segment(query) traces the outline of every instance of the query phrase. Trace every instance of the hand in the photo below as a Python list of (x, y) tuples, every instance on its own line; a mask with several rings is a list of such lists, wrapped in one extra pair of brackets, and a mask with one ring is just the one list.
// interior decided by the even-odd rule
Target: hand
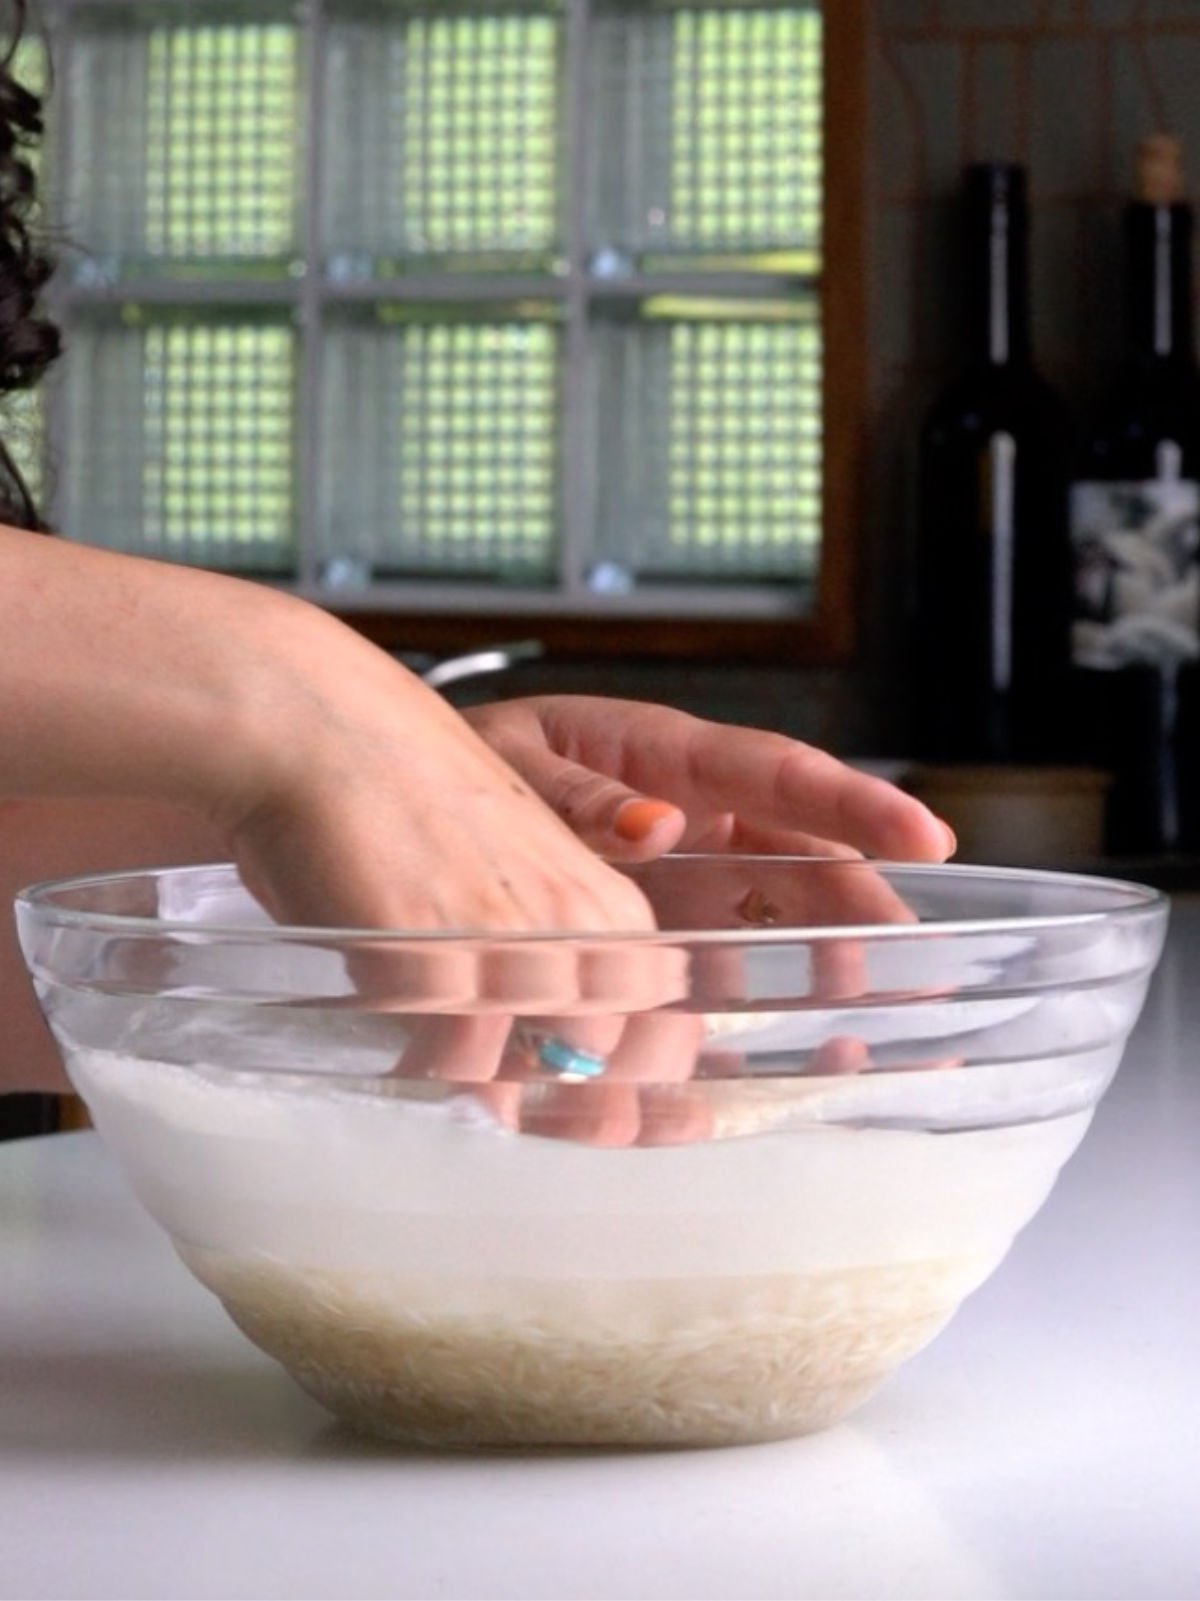
[[(389, 658), (330, 621), (323, 640), (278, 638), (269, 661), (290, 666), (265, 738), (258, 738), (218, 814), (243, 881), (282, 922), (440, 933), (463, 929), (499, 935), (570, 929), (592, 934), (643, 934), (656, 926), (649, 902), (631, 881), (595, 855), (444, 701)], [(396, 1069), (406, 1078), (441, 1078), (464, 1086), (504, 1121), (516, 1121), (523, 1079), (538, 1078), (535, 1047), (524, 1029), (559, 1034), (570, 1047), (602, 1055), (612, 1080), (581, 1096), (548, 1081), (539, 1108), (521, 1104), (521, 1127), (601, 1143), (631, 1143), (652, 1120), (638, 1094), (615, 1080), (661, 1075), (669, 1058), (672, 1076), (687, 1077), (695, 1057), (699, 1019), (667, 1017), (656, 1010), (687, 994), (687, 958), (671, 944), (629, 951), (586, 939), (547, 946), (494, 937), (485, 942), (381, 939), (355, 951), (348, 962), (361, 1008), (410, 1017), (408, 1044)]]
[(942, 861), (956, 848), (952, 832), (918, 801), (883, 780), (852, 769), (826, 753), (779, 734), (705, 721), (664, 706), (593, 697), (545, 696), (489, 704), (464, 713), (473, 728), (595, 852), (615, 862), (646, 861), (671, 850), (853, 856), (861, 854), (901, 860)]
[[(596, 1145), (663, 1144), (705, 1139), (733, 1122), (778, 1119), (820, 1087), (812, 1080), (865, 1072), (873, 1065), (866, 1043), (840, 1031), (873, 981), (858, 931), (864, 923), (912, 922), (914, 914), (880, 869), (864, 861), (768, 863), (753, 857), (728, 855), (700, 863), (672, 856), (633, 870), (666, 934), (612, 944), (582, 936), (545, 943), (493, 940), (469, 976), (459, 965), (474, 960), (468, 952), (427, 950), (422, 999), (442, 995), (441, 1015), (411, 1017), (397, 1071), (410, 1080), (440, 1080), (481, 1103), (510, 1128)], [(795, 1014), (799, 1029), (788, 1051), (788, 1079), (761, 1081), (742, 1062), (736, 1041), (775, 1013)], [(778, 923), (784, 943), (742, 943), (745, 932)], [(653, 994), (673, 973), (679, 986), (675, 1005), (664, 1006)], [(792, 944), (786, 929), (821, 927), (819, 936)], [(382, 1003), (406, 1010), (398, 994)]]
[[(556, 878), (556, 863), (579, 872), (569, 836), (549, 830), (531, 789), (591, 846), (619, 859), (656, 857), (673, 847), (856, 856), (861, 851), (941, 859), (952, 844), (946, 831), (917, 800), (780, 735), (721, 727), (661, 707), (557, 696), (482, 708), (461, 720), (405, 677), (385, 687), (408, 704), (405, 720), (422, 734), (418, 751), (409, 737), (407, 760), (429, 774), (424, 783), (395, 785), (394, 728), (381, 737), (383, 704), (359, 682), (352, 728), (364, 727), (352, 780), (325, 795), (331, 827), (316, 830), (306, 818), (304, 852), (285, 830), (298, 796), (289, 785), (281, 834), (277, 811), (258, 820), (242, 870), (269, 904), (298, 906), (293, 882), (269, 889), (253, 876), (268, 848), (290, 874), (296, 862), (345, 842), (359, 791), (370, 826), (399, 832), (372, 845), (373, 882), (359, 882), (353, 904), (377, 907), (367, 920), (378, 926), (626, 931), (654, 926), (647, 906), (641, 923), (620, 898), (602, 899), (620, 876), (589, 855), (588, 901)], [(597, 1143), (656, 1143), (704, 1136), (710, 1114), (708, 1099), (685, 1088), (704, 1043), (699, 1016), (654, 1011), (686, 992), (676, 947), (641, 948), (630, 975), (613, 956), (560, 949), (550, 961), (515, 944), (486, 954), (424, 953), (422, 983), (433, 1012), (416, 1030), (402, 1065), (404, 1075), (470, 1081), (496, 1114), (527, 1129)], [(889, 921), (909, 916), (877, 875), (868, 869), (837, 880), (810, 879), (811, 903), (763, 910), (788, 921)], [(546, 1033), (606, 1060), (604, 1083), (528, 1088), (539, 1076), (530, 1039)], [(819, 952), (822, 990), (847, 996), (858, 988), (857, 946), (838, 941)], [(303, 911), (305, 920), (322, 921), (356, 881), (332, 857), (321, 878), (324, 915)], [(732, 927), (755, 921), (752, 865), (730, 878)], [(711, 993), (738, 994), (738, 958), (711, 953)], [(498, 873), (510, 872), (519, 858), (521, 902), (482, 904)], [(392, 953), (381, 954), (380, 971), (362, 980), (383, 1005), (396, 972)], [(482, 760), (468, 724), (528, 782), (528, 790), (497, 762)], [(303, 768), (308, 784), (331, 763), (308, 760)], [(339, 745), (346, 739), (344, 696), (335, 729)], [(403, 918), (379, 910), (381, 896), (394, 908), (404, 899)], [(676, 907), (677, 926), (688, 927), (688, 910)]]
[(284, 609), (276, 632), (258, 655), (270, 678), (252, 734), (212, 813), (248, 886), (278, 919), (286, 922), (417, 930), (543, 931), (563, 929), (635, 933), (655, 926), (649, 907), (635, 885), (601, 861), (449, 705), (400, 665), (347, 628), (310, 608)]
[[(455, 1094), (471, 1097), (507, 1128), (532, 1134), (600, 1146), (663, 1145), (707, 1139), (713, 1132), (712, 1106), (704, 1087), (690, 1083), (700, 1061), (711, 1071), (717, 1059), (706, 1051), (704, 1019), (696, 1014), (661, 1010), (597, 1016), (572, 1016), (556, 1023), (555, 1041), (604, 1060), (603, 1076), (594, 1082), (563, 1082), (548, 1075), (539, 1064), (538, 1043), (549, 1036), (548, 1020), (495, 1015), (447, 1015), (417, 1020), (397, 1071), (407, 1080), (445, 1080)], [(641, 952), (630, 955), (631, 963), (641, 960)]]

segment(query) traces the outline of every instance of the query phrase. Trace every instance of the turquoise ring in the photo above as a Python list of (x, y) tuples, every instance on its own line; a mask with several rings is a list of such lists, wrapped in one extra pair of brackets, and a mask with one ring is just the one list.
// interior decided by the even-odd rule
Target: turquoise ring
[(598, 1078), (604, 1074), (607, 1064), (604, 1057), (581, 1049), (555, 1036), (546, 1036), (538, 1042), (536, 1053), (537, 1062), (544, 1071), (563, 1082), (581, 1082)]

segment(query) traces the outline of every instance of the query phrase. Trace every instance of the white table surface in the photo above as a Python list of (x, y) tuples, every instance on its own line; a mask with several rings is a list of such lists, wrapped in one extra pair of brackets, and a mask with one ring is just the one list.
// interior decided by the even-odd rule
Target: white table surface
[(0, 1593), (2, 1597), (627, 1598), (921, 1597), (1200, 1598), (1200, 900), (1177, 899), (1167, 955), (1116, 1083), (1046, 1207), (945, 1333), (851, 1421), (818, 1437), (736, 1450), (632, 1455), (442, 1456), (391, 1452), (345, 1434), (243, 1339), (139, 1210), (93, 1135), (63, 1135), (0, 1146)]

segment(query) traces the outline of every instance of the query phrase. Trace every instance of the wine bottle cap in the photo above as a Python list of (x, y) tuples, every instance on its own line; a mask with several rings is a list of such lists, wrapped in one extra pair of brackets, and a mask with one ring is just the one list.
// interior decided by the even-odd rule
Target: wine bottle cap
[(1137, 147), (1136, 156), (1136, 199), (1154, 205), (1172, 205), (1185, 200), (1185, 185), (1182, 144), (1177, 138), (1163, 133), (1142, 138)]

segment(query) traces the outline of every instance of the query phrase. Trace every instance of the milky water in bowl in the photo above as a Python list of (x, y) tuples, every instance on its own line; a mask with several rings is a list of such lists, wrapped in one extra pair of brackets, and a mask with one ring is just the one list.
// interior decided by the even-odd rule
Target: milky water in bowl
[(512, 1133), (463, 1095), (433, 1102), (340, 1089), (336, 1083), (196, 1069), (82, 1051), (71, 1062), (72, 1075), (139, 1192), (195, 1274), (220, 1297), (239, 1326), (339, 1417), (380, 1436), (440, 1444), (721, 1444), (809, 1432), (843, 1417), (940, 1329), (962, 1299), (989, 1274), (1045, 1196), (1091, 1119), (1085, 1110), (1027, 1125), (942, 1133), (816, 1123), (677, 1147), (615, 1150)]

